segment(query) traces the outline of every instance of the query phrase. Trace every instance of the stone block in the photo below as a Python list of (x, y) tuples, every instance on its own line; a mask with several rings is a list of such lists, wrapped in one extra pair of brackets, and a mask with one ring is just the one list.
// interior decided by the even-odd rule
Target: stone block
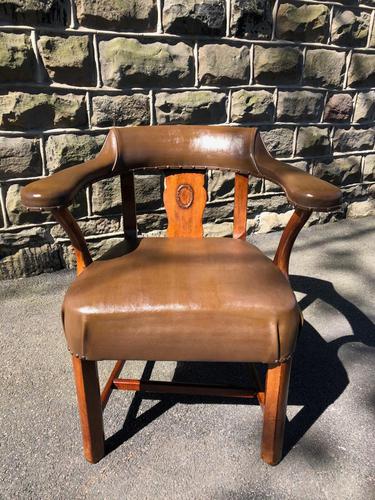
[(301, 127), (298, 132), (296, 152), (297, 156), (315, 156), (326, 155), (330, 153), (329, 129), (311, 126), (312, 127)]
[(349, 218), (355, 218), (369, 216), (375, 216), (375, 199), (370, 199), (368, 200), (355, 202), (348, 204), (346, 216)]
[(354, 53), (352, 56), (349, 68), (348, 75), (348, 85), (355, 87), (371, 87), (375, 85), (375, 54), (370, 54)]
[(0, 137), (0, 180), (15, 178), (38, 176), (42, 175), (42, 164), (39, 141), (38, 139), (32, 139), (21, 137)]
[(370, 92), (359, 93), (357, 97), (354, 115), (354, 122), (371, 122), (375, 121), (375, 91), (368, 91)]
[(261, 213), (257, 218), (257, 224), (256, 233), (268, 233), (272, 231), (282, 230), (285, 227), (294, 211), (290, 210), (284, 213), (266, 212)]
[(88, 247), (91, 254), (94, 260), (101, 258), (104, 254), (111, 250), (114, 246), (124, 241), (122, 237), (106, 237), (108, 238), (98, 239), (92, 240), (88, 242)]
[(10, 92), (9, 94), (0, 96), (0, 127), (4, 129), (17, 130), (46, 129), (56, 127), (77, 127), (87, 125), (87, 114), (85, 104), (85, 97), (72, 94), (34, 94), (18, 92)]
[(158, 235), (162, 236), (165, 231), (167, 227), (167, 218), (165, 212), (152, 212), (154, 213), (137, 214), (137, 225), (139, 234), (143, 235), (151, 233), (156, 236)]
[(340, 186), (360, 182), (361, 174), (361, 158), (357, 156), (347, 156), (349, 157), (336, 158), (332, 161), (324, 162), (318, 162), (313, 168), (313, 173), (314, 175), (334, 184)]
[(161, 124), (176, 123), (201, 124), (221, 123), (226, 121), (226, 94), (202, 90), (196, 91), (188, 91), (170, 94), (165, 92), (156, 94), (155, 105), (157, 123)]
[(369, 29), (370, 15), (366, 12), (355, 11), (347, 9), (343, 10), (336, 10), (333, 18), (331, 32), (331, 42), (337, 45), (361, 47), (366, 46)]
[(267, 47), (255, 46), (254, 67), (254, 76), (256, 83), (273, 85), (277, 84), (294, 83), (298, 83), (300, 79), (302, 66), (302, 54), (301, 50), (295, 47)]
[(327, 41), (329, 26), (329, 9), (326, 5), (320, 4), (307, 4), (297, 5), (289, 3), (282, 3), (277, 11), (276, 28), (276, 38), (290, 40), (300, 42), (318, 42), (322, 43)]
[[(234, 184), (235, 174), (232, 172), (226, 172), (218, 170), (211, 170), (208, 177), (208, 201), (218, 200), (230, 198), (234, 197)], [(253, 176), (249, 176), (249, 194), (256, 194), (261, 192), (262, 184), (262, 179)]]
[(7, 232), (0, 235), (0, 280), (14, 279), (39, 274), (43, 272), (52, 272), (63, 268), (60, 249), (58, 245), (52, 243), (47, 229), (40, 227), (33, 227), (33, 228)]
[[(114, 233), (122, 231), (122, 226), (120, 222), (120, 217), (90, 217), (92, 218), (78, 220), (78, 224), (84, 236), (90, 236), (102, 234), (107, 234)], [(50, 230), (51, 235), (54, 239), (61, 238), (67, 239), (66, 233), (59, 223), (55, 225)]]
[(38, 41), (38, 46), (44, 65), (51, 80), (60, 83), (64, 83), (78, 86), (81, 85), (91, 85), (97, 82), (93, 71), (95, 67), (91, 45), (89, 36), (84, 35), (82, 36), (41, 36)]
[(292, 156), (293, 148), (293, 139), (294, 133), (293, 129), (287, 128), (273, 128), (273, 129), (261, 132), (262, 138), (267, 149), (273, 156), (286, 158)]
[(196, 35), (214, 35), (216, 36), (225, 35), (226, 21), (226, 4), (225, 0), (186, 0), (182, 2), (178, 0), (164, 0), (163, 11), (163, 23), (164, 29), (167, 33)]
[(269, 39), (272, 34), (272, 18), (271, 3), (267, 0), (232, 0), (231, 5), (230, 31), (232, 35), (240, 38), (257, 39)]
[(0, 82), (19, 81), (32, 81), (35, 68), (35, 57), (33, 51), (30, 37), (25, 34), (6, 33), (0, 33)]
[(308, 121), (319, 121), (322, 113), (324, 94), (320, 92), (302, 91), (279, 91), (278, 95), (277, 114), (277, 121), (293, 122)]
[(274, 110), (273, 95), (271, 92), (264, 90), (246, 91), (248, 90), (241, 89), (232, 93), (231, 117), (232, 121), (239, 123), (254, 122), (273, 122)]
[(230, 237), (233, 235), (233, 222), (225, 222), (221, 223), (210, 223), (204, 224), (203, 229), (204, 238), (209, 237), (217, 237), (221, 238)]
[(162, 197), (161, 178), (160, 174), (152, 175), (135, 175), (135, 197), (136, 201), (137, 209), (142, 210), (148, 210), (155, 209), (159, 208), (163, 206)]
[(150, 109), (148, 96), (140, 93), (129, 95), (107, 96), (96, 96), (92, 98), (92, 113), (91, 122), (93, 126), (103, 127), (133, 125), (146, 125), (150, 123)]
[(201, 84), (206, 85), (230, 85), (245, 84), (249, 83), (250, 71), (249, 49), (246, 46), (238, 47), (222, 44), (206, 44), (199, 48), (199, 79)]
[(122, 210), (121, 207), (121, 196), (120, 179), (119, 176), (103, 180), (92, 184), (92, 211), (96, 214), (120, 214)]
[(330, 95), (326, 104), (324, 112), (324, 121), (331, 122), (342, 122), (349, 121), (351, 117), (352, 113), (353, 105), (352, 97), (350, 94), (340, 93), (337, 93)]
[(173, 86), (190, 85), (194, 84), (193, 53), (192, 48), (182, 41), (174, 45), (160, 42), (142, 43), (135, 39), (115, 38), (109, 41), (102, 41), (99, 45), (101, 68), (102, 76), (104, 85), (118, 88), (136, 85), (137, 87), (158, 85), (171, 87)]
[(338, 87), (342, 85), (345, 69), (346, 53), (342, 52), (325, 49), (308, 49), (306, 53), (304, 72), (304, 82), (309, 85), (325, 87)]
[(0, 22), (5, 24), (20, 25), (67, 25), (69, 5), (68, 2), (57, 0), (2, 0), (0, 4)]
[(363, 181), (368, 182), (374, 182), (375, 180), (375, 154), (371, 154), (366, 156), (364, 160), (363, 177)]
[(60, 135), (53, 135), (48, 138), (46, 142), (45, 150), (47, 166), (49, 173), (78, 164), (91, 159), (94, 158), (99, 151), (105, 139), (105, 135), (96, 136), (69, 134), (62, 134)]
[(117, 0), (110, 2), (107, 0), (76, 0), (77, 12), (77, 16), (79, 23), (86, 27), (110, 30), (116, 30), (132, 32), (133, 31), (156, 31), (157, 23), (157, 4), (156, 0)]
[(352, 127), (351, 128), (341, 129), (336, 129), (334, 133), (333, 140), (333, 147), (335, 151), (339, 152), (343, 152), (365, 150), (369, 150), (373, 149), (374, 143), (375, 133), (375, 129), (371, 128), (365, 129), (360, 129)]

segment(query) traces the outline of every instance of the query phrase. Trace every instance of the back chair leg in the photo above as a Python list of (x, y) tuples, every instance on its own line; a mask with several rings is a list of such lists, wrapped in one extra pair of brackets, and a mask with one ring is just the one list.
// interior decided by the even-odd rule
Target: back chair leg
[(266, 378), (264, 415), (261, 454), (262, 459), (267, 463), (271, 465), (276, 465), (281, 461), (282, 454), (288, 393), (291, 364), (291, 358), (283, 363), (268, 366)]
[(104, 455), (104, 438), (103, 419), (97, 365), (97, 361), (86, 361), (72, 356), (78, 404), (80, 416), (84, 455), (87, 460), (92, 463), (98, 462)]

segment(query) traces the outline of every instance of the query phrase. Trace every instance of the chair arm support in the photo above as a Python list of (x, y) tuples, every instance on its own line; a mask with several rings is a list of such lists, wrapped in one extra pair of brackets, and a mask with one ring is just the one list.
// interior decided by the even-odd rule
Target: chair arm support
[(52, 213), (57, 222), (59, 222), (69, 237), (75, 253), (77, 261), (77, 275), (79, 275), (86, 267), (92, 263), (92, 258), (89, 252), (86, 241), (78, 224), (67, 208), (62, 207), (60, 208), (52, 209)]
[(89, 184), (116, 174), (115, 169), (118, 160), (116, 134), (112, 129), (107, 136), (106, 140), (99, 154), (93, 159), (72, 167), (62, 170), (51, 175), (31, 183), (21, 189), (21, 199), (23, 204), (28, 210), (35, 211), (51, 210), (60, 207), (69, 205), (79, 190)]
[(260, 177), (262, 177), (280, 186), (284, 191), (287, 198), (292, 205), (303, 210), (318, 211), (332, 211), (337, 210), (341, 207), (342, 199), (342, 194), (340, 189), (321, 179), (313, 176), (297, 168), (275, 159), (269, 154), (263, 143), (259, 132), (257, 132), (253, 151), (251, 155), (256, 170)]
[(280, 241), (273, 260), (275, 264), (288, 279), (289, 267), (289, 260), (294, 243), (300, 231), (309, 218), (312, 212), (311, 210), (303, 210), (296, 208), (284, 230), (281, 236)]

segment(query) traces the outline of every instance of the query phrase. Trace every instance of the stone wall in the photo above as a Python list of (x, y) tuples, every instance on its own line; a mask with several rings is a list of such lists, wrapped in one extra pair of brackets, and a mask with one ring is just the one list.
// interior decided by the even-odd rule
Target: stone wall
[[(195, 0), (0, 0), (0, 274), (3, 279), (59, 269), (72, 264), (65, 235), (48, 214), (32, 214), (24, 211), (19, 200), (20, 187), (30, 181), (94, 156), (103, 142), (106, 132), (111, 125), (190, 123), (260, 126), (269, 149), (274, 155), (343, 187), (346, 204), (338, 214), (314, 214), (313, 223), (374, 213), (375, 59), (375, 0), (334, 1)], [(79, 195), (72, 208), (96, 256), (121, 238), (119, 182), (115, 179), (96, 184)], [(252, 178), (250, 186), (249, 232), (267, 232), (284, 226), (292, 210), (276, 185)], [(206, 233), (210, 235), (230, 234), (232, 221), (233, 177), (209, 171), (208, 179), (209, 201), (205, 215)], [(157, 176), (147, 175), (136, 178), (140, 232), (161, 235), (167, 226), (161, 200), (162, 184)]]

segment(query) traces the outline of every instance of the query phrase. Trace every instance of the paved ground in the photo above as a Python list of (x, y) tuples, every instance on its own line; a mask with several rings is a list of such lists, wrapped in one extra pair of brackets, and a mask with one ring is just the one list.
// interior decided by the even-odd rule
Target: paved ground
[[(59, 309), (64, 292), (74, 276), (69, 271), (1, 283), (0, 340), (2, 372), (1, 381), (0, 498), (79, 499), (83, 498), (130, 499), (303, 499), (375, 499), (374, 418), (375, 333), (374, 321), (375, 219), (366, 218), (306, 229), (297, 244), (291, 266), (292, 280), (306, 318), (293, 369), (284, 461), (274, 469), (259, 460), (261, 411), (255, 404), (236, 401), (181, 399), (133, 399), (125, 393), (116, 393), (104, 413), (109, 453), (98, 465), (90, 465), (83, 461), (69, 358), (61, 332)], [(166, 379), (173, 376), (188, 379), (193, 373), (208, 378), (218, 376), (246, 381), (248, 367), (244, 366), (156, 363), (152, 377)], [(278, 234), (256, 237), (257, 244), (268, 252), (275, 248)], [(142, 372), (143, 364), (132, 363), (127, 371), (133, 376)], [(102, 370), (108, 372), (108, 364)]]

